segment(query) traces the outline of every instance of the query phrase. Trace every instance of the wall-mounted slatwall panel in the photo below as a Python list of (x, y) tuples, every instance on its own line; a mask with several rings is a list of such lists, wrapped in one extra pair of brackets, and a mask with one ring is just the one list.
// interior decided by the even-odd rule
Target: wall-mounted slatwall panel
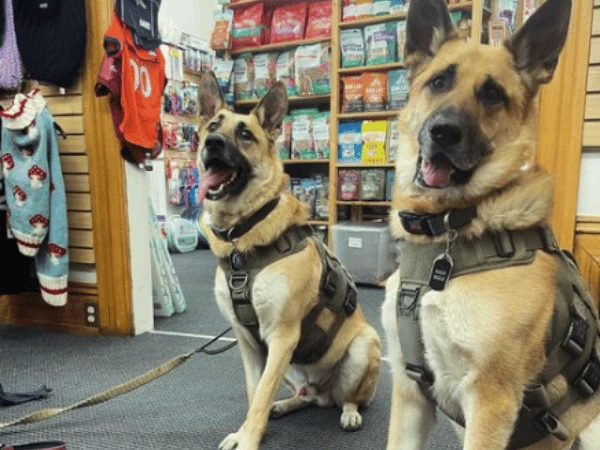
[(595, 7), (593, 12), (592, 23), (591, 41), (587, 87), (587, 91), (585, 113), (585, 120), (583, 134), (583, 147), (600, 147), (600, 0), (594, 0)]

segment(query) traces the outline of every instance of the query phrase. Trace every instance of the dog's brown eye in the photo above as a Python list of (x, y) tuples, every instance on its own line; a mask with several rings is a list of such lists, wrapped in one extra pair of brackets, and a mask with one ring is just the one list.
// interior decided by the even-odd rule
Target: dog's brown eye
[(213, 132), (217, 130), (218, 126), (218, 124), (213, 122), (209, 124), (208, 129), (209, 132)]
[(447, 84), (447, 80), (445, 75), (441, 75), (432, 79), (430, 83), (432, 89), (436, 91), (441, 91), (445, 90)]
[(240, 133), (240, 137), (241, 135), (242, 139), (249, 140), (253, 140), (254, 138), (254, 136), (249, 131), (244, 129)]
[(504, 91), (497, 83), (490, 79), (488, 79), (477, 93), (478, 100), (485, 105), (496, 105), (502, 103), (507, 104), (508, 100), (506, 95)]

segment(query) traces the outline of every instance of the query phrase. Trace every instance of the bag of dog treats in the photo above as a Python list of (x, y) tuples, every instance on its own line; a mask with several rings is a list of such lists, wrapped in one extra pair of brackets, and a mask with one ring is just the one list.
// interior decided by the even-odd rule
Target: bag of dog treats
[(397, 62), (404, 62), (404, 53), (406, 42), (406, 22), (405, 20), (397, 22), (397, 29), (396, 27), (397, 33)]
[(313, 139), (316, 157), (318, 159), (322, 159), (329, 158), (330, 154), (330, 112), (320, 112), (313, 115), (312, 129)]
[(372, 13), (376, 16), (385, 15), (389, 15), (391, 12), (391, 0), (373, 0)]
[(392, 201), (393, 197), (394, 188), (395, 176), (395, 172), (393, 169), (389, 169), (387, 170), (386, 171), (386, 175), (385, 200), (388, 201)]
[(365, 46), (362, 29), (345, 29), (340, 32), (341, 40), (341, 49), (342, 67), (356, 67), (364, 65), (365, 55)]
[(230, 39), (231, 35), (231, 30), (233, 18), (233, 11), (230, 9), (224, 9), (226, 10), (214, 12), (214, 25), (210, 43), (211, 48), (215, 50), (229, 50), (231, 43)]
[(282, 123), (281, 132), (280, 136), (276, 139), (275, 143), (276, 151), (280, 159), (284, 160), (292, 158), (291, 157), (292, 131), (292, 116), (284, 116)]
[(294, 96), (298, 94), (298, 91), (295, 79), (295, 52), (291, 49), (290, 51), (286, 51), (279, 54), (276, 61), (276, 79), (283, 82), (285, 85), (288, 96)]
[(234, 97), (232, 89), (232, 85), (231, 81), (233, 72), (234, 60), (225, 60), (218, 58), (213, 61), (213, 71), (217, 79), (219, 86), (228, 105), (233, 105), (234, 101)]
[(356, 6), (356, 18), (359, 19), (367, 18), (373, 16), (373, 0), (355, 0)]
[(355, 164), (360, 163), (361, 159), (362, 145), (362, 122), (350, 122), (346, 123), (339, 123), (338, 128), (338, 162), (345, 164)]
[(385, 188), (386, 182), (385, 173), (385, 169), (365, 169), (361, 171), (361, 200), (378, 201), (383, 201), (385, 197)]
[(313, 138), (312, 129), (313, 117), (318, 111), (315, 109), (303, 109), (292, 111), (292, 159), (316, 159), (316, 155)]
[(365, 27), (364, 35), (366, 52), (366, 65), (384, 64), (394, 62), (397, 53), (396, 49), (397, 31), (397, 22), (390, 22), (380, 24), (372, 25)]
[(327, 220), (329, 216), (329, 209), (328, 200), (329, 186), (328, 177), (322, 174), (317, 174), (312, 177), (315, 181), (316, 192), (315, 207), (315, 212), (314, 217), (318, 220)]
[(232, 49), (235, 50), (248, 47), (256, 47), (261, 45), (264, 13), (264, 3), (258, 3), (247, 7), (236, 9), (234, 13), (232, 33)]
[(234, 62), (234, 96), (236, 100), (241, 100), (253, 98), (254, 86), (254, 62), (253, 54), (247, 53), (239, 56)]
[(276, 7), (273, 12), (271, 27), (270, 43), (276, 43), (294, 41), (303, 39), (306, 23), (307, 3), (300, 3), (281, 6)]
[(331, 91), (330, 81), (331, 73), (331, 47), (329, 43), (320, 43), (312, 45), (301, 46), (296, 49), (295, 56), (295, 75), (296, 83), (298, 87), (299, 95), (318, 95), (329, 94)]
[(338, 199), (344, 201), (352, 201), (360, 199), (360, 171), (355, 169), (343, 169), (338, 171)]
[(308, 17), (305, 37), (306, 39), (313, 38), (331, 36), (332, 1), (320, 1), (322, 2), (310, 3), (308, 7)]
[(362, 140), (363, 142), (361, 156), (361, 163), (366, 164), (382, 164), (386, 162), (385, 148), (387, 128), (387, 121), (383, 120), (375, 120), (371, 121), (364, 121), (362, 124)]
[(363, 101), (363, 96), (364, 92), (363, 85), (363, 79), (361, 75), (356, 75), (354, 76), (345, 76), (341, 77), (342, 91), (342, 112), (362, 112), (364, 108)]
[(388, 71), (388, 108), (391, 110), (397, 110), (403, 107), (406, 103), (408, 99), (408, 76), (407, 69), (398, 69)]
[(315, 214), (316, 190), (316, 183), (314, 179), (310, 178), (302, 178), (301, 181), (302, 195), (299, 199), (306, 204), (308, 209), (310, 218), (314, 218)]
[(387, 162), (390, 163), (395, 162), (399, 148), (400, 142), (400, 135), (399, 128), (398, 119), (393, 119), (388, 121), (387, 136), (386, 148), (387, 158)]
[(386, 109), (387, 103), (387, 77), (386, 73), (374, 72), (370, 73), (366, 72), (362, 74), (364, 94), (363, 93), (364, 110), (369, 112), (374, 111), (381, 111)]
[(254, 85), (255, 96), (261, 99), (276, 82), (276, 67), (277, 55), (273, 53), (254, 54), (254, 74), (255, 76), (253, 85)]
[(264, 25), (261, 40), (264, 45), (269, 44), (271, 37), (272, 19), (274, 10), (274, 6), (267, 4), (266, 6), (265, 4), (264, 21), (263, 20)]
[(356, 0), (343, 0), (342, 17), (342, 21), (346, 22), (347, 21), (352, 21), (357, 19), (357, 11)]
[(405, 9), (404, 0), (391, 0), (390, 5), (390, 14), (397, 14), (401, 13), (406, 10)]

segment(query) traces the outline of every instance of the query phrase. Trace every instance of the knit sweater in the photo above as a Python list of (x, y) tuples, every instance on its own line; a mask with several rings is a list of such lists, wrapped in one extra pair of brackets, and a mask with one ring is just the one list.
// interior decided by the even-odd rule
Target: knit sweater
[(12, 107), (0, 113), (2, 120), (2, 145), (0, 153), (4, 174), (9, 226), (17, 241), (19, 250), (23, 255), (35, 257), (37, 273), (42, 296), (46, 302), (54, 306), (63, 306), (67, 300), (68, 264), (68, 232), (65, 189), (60, 163), (57, 139), (54, 128), (54, 121), (41, 94), (37, 90), (27, 95), (18, 94)]

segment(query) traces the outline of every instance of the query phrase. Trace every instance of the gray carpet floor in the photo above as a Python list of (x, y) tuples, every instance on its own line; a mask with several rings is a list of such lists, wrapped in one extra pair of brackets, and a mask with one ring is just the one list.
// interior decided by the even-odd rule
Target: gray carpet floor
[[(135, 391), (104, 404), (72, 412), (46, 422), (0, 431), (0, 442), (16, 444), (40, 440), (57, 439), (65, 441), (70, 450), (137, 449), (216, 449), (220, 441), (242, 423), (246, 411), (245, 388), (238, 350), (234, 349), (217, 356), (197, 355), (181, 367), (162, 378)], [(180, 335), (147, 334), (133, 338), (86, 337), (52, 333), (31, 329), (0, 327), (0, 382), (7, 391), (18, 391), (36, 388), (45, 383), (54, 390), (50, 399), (13, 407), (0, 407), (0, 422), (8, 421), (27, 413), (43, 408), (67, 405), (132, 378), (179, 354), (200, 346), (205, 339)], [(339, 428), (339, 411), (335, 409), (308, 409), (270, 423), (262, 449), (383, 449), (388, 425), (390, 381), (389, 369), (384, 367), (375, 401), (364, 413), (364, 427), (360, 432), (346, 433)], [(166, 319), (156, 319), (156, 329), (175, 333), (215, 335), (227, 326), (214, 303), (212, 289), (215, 261), (209, 251), (199, 251), (173, 257), (189, 305), (186, 313)], [(447, 420), (441, 416), (432, 433), (428, 450), (456, 450), (460, 448)], [(361, 288), (361, 303), (369, 320), (381, 331), (379, 310), (383, 297), (383, 289)]]

